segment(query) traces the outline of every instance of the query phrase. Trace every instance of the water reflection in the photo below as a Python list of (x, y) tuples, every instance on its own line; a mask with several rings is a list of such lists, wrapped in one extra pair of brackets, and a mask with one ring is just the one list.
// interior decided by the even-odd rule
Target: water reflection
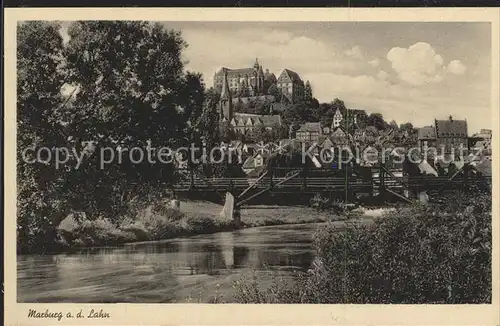
[(295, 225), (258, 228), (169, 240), (170, 241), (137, 243), (118, 248), (102, 248), (86, 250), (78, 253), (41, 256), (18, 256), (18, 301), (23, 302), (174, 302), (185, 301), (192, 297), (196, 301), (207, 301), (218, 286), (227, 301), (231, 301), (232, 293), (232, 282), (251, 269), (263, 270), (269, 269), (286, 273), (292, 270), (308, 268), (313, 258), (311, 239), (316, 225)]

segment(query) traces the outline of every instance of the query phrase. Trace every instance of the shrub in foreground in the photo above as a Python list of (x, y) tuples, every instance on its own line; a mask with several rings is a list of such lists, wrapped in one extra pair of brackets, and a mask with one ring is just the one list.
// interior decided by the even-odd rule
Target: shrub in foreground
[(491, 303), (491, 195), (474, 192), (475, 195), (459, 193), (450, 195), (446, 200), (427, 207), (419, 206), (401, 208), (384, 216), (371, 225), (351, 224), (339, 231), (332, 225), (320, 229), (315, 236), (316, 258), (309, 271), (293, 282), (275, 281), (272, 287), (264, 289), (258, 280), (237, 283), (238, 302), (325, 303), (444, 303), (448, 304), (469, 303)]

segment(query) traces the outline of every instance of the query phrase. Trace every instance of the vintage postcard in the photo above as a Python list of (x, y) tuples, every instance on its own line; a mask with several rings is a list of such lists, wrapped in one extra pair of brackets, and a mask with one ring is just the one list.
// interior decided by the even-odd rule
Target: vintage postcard
[(498, 205), (499, 70), (499, 9), (144, 9), (132, 8), (24, 9), (5, 10), (5, 294), (6, 325), (142, 324), (147, 325), (293, 325), (360, 324), (499, 325), (499, 216)]

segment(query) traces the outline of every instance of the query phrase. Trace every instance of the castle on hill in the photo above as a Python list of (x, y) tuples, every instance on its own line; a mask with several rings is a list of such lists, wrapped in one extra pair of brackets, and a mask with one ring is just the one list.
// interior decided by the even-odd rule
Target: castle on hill
[[(229, 127), (237, 133), (243, 134), (256, 130), (271, 130), (275, 127), (281, 125), (281, 119), (279, 115), (263, 114), (253, 114), (249, 112), (237, 112), (234, 107), (240, 104), (246, 104), (255, 101), (267, 101), (273, 104), (272, 108), (276, 104), (292, 104), (304, 98), (305, 84), (297, 73), (289, 69), (284, 69), (278, 78), (266, 68), (265, 73), (257, 58), (252, 68), (248, 68), (230, 69), (223, 66), (214, 76), (214, 89), (220, 93), (220, 99), (218, 107), (219, 118), (221, 123), (228, 123)], [(276, 95), (280, 96), (280, 103), (276, 103)], [(274, 85), (274, 90), (272, 95), (270, 89)]]
[(289, 69), (284, 69), (277, 79), (275, 73), (270, 73), (268, 68), (264, 71), (263, 67), (259, 63), (257, 58), (253, 66), (254, 67), (233, 69), (222, 67), (214, 76), (214, 89), (222, 94), (224, 79), (227, 74), (227, 84), (234, 102), (240, 98), (244, 98), (264, 96), (271, 96), (268, 91), (272, 85), (275, 85), (280, 92), (284, 95), (283, 99), (292, 104), (302, 99), (304, 95), (305, 84), (297, 73)]

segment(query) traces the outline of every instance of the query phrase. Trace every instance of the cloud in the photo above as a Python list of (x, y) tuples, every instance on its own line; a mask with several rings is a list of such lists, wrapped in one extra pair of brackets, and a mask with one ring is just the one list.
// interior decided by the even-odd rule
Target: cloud
[(441, 82), (442, 78), (441, 74), (443, 69), (443, 59), (428, 43), (422, 42), (418, 42), (407, 48), (393, 47), (387, 54), (387, 58), (391, 63), (393, 68), (397, 73), (400, 79), (411, 85), (417, 86), (429, 83)]
[(377, 77), (380, 80), (385, 80), (387, 79), (389, 75), (386, 71), (382, 70), (378, 72)]
[(203, 73), (206, 85), (212, 85), (214, 73), (223, 66), (230, 68), (237, 68), (252, 67), (257, 57), (264, 68), (278, 76), (285, 67), (297, 72), (301, 76), (310, 73), (318, 73), (323, 71), (343, 73), (363, 70), (358, 60), (339, 56), (334, 45), (314, 38), (269, 28), (261, 27), (247, 27), (249, 28), (231, 30), (227, 29), (186, 28), (182, 30), (182, 36), (189, 45), (183, 53), (184, 58), (188, 61), (187, 67), (191, 70)]
[(345, 51), (344, 50), (344, 54), (349, 57), (360, 60), (362, 60), (364, 56), (359, 46), (355, 46), (350, 49)]
[(266, 42), (273, 43), (279, 43), (284, 44), (288, 42), (292, 39), (293, 35), (287, 31), (273, 30), (272, 31), (263, 35), (262, 36), (262, 40)]
[(374, 59), (368, 62), (371, 66), (376, 67), (380, 64), (380, 60), (377, 58)]
[(464, 74), (466, 70), (466, 66), (459, 60), (452, 60), (448, 65), (447, 70), (451, 73), (456, 75), (460, 75)]

